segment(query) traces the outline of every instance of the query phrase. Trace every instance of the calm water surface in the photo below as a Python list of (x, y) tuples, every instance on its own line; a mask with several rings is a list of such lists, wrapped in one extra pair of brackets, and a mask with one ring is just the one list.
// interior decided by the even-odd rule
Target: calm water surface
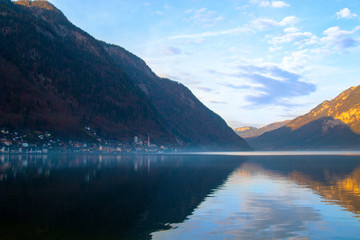
[(308, 154), (296, 155), (292, 154), (267, 156), (262, 154), (258, 156), (228, 155), (120, 155), (116, 156), (82, 155), (36, 156), (0, 155), (0, 239), (360, 239), (360, 156), (344, 155), (324, 155), (320, 153), (313, 156)]

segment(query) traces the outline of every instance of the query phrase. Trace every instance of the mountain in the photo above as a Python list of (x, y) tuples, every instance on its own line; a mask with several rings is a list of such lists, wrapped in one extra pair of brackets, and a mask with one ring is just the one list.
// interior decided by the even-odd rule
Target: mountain
[(191, 143), (194, 147), (205, 143), (207, 145), (216, 145), (224, 147), (231, 142), (236, 145), (248, 145), (245, 141), (237, 137), (227, 125), (223, 119), (203, 105), (191, 92), (190, 90), (180, 83), (164, 78), (160, 78), (147, 66), (143, 60), (122, 48), (114, 45), (103, 43), (104, 48), (109, 54), (117, 65), (126, 72), (127, 75), (131, 77), (143, 92), (149, 102), (154, 106), (169, 132), (178, 137), (181, 142)]
[(265, 133), (282, 127), (288, 124), (291, 120), (285, 120), (287, 121), (277, 122), (273, 123), (265, 126), (261, 128), (249, 127), (242, 127), (234, 129), (234, 130), (237, 134), (243, 138), (253, 138), (261, 135)]
[(360, 86), (356, 87), (352, 87), (343, 92), (331, 101), (325, 101), (312, 110), (308, 113), (293, 120), (283, 127), (266, 133), (262, 135), (248, 140), (253, 147), (257, 149), (275, 150), (286, 149), (360, 149)]
[(339, 95), (331, 101), (325, 101), (309, 112), (309, 113), (299, 117), (292, 121), (288, 126), (292, 129), (297, 129), (315, 120), (325, 117), (332, 117), (333, 119), (337, 119), (349, 126), (352, 131), (356, 133), (360, 134), (360, 87), (358, 86), (356, 87), (352, 87), (346, 90)]
[(234, 128), (234, 130), (239, 136), (244, 135), (248, 133), (251, 133), (258, 130), (258, 128), (249, 126), (243, 126), (245, 127)]
[[(69, 22), (62, 12), (45, 0), (32, 1), (24, 0), (12, 2), (8, 0), (0, 0), (0, 102), (0, 126), (12, 129), (47, 130), (61, 137), (72, 139), (94, 140), (99, 137), (124, 141), (130, 140), (135, 136), (151, 136), (152, 142), (158, 143), (215, 149), (249, 150), (248, 144), (234, 133), (219, 116), (204, 106), (185, 86), (173, 81), (157, 77), (142, 60), (122, 48), (99, 41)], [(96, 132), (96, 136), (84, 128), (88, 126)]]

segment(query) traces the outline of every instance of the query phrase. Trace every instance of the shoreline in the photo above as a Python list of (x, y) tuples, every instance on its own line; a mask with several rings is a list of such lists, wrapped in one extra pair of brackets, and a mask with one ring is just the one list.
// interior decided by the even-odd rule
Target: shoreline
[(8, 153), (0, 152), (0, 156), (11, 155), (29, 155), (33, 156), (38, 155), (40, 156), (45, 155), (115, 155), (113, 156), (120, 155), (206, 155), (229, 156), (348, 156), (360, 156), (360, 150), (332, 150), (334, 151), (326, 150), (295, 150), (291, 151), (287, 150), (288, 151), (231, 151), (213, 152), (209, 151), (199, 152), (200, 151), (189, 152), (183, 151), (185, 152), (77, 152), (63, 151), (65, 152), (31, 153), (10, 152)]

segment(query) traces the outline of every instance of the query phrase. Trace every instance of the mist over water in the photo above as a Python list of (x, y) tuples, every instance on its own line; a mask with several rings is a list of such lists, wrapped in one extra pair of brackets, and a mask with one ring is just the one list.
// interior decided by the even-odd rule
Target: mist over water
[(333, 155), (319, 155), (276, 154), (265, 156), (246, 156), (218, 154), (192, 155), (66, 155), (0, 155), (0, 228), (2, 239), (213, 239), (291, 239), (360, 239), (358, 235), (360, 210), (360, 156), (343, 154)]

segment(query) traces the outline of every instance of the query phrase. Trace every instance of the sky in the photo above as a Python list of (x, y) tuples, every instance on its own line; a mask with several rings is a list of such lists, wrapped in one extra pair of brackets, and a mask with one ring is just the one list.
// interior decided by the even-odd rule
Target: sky
[(249, 0), (130, 0), (49, 0), (67, 16), (70, 21), (98, 39), (121, 46), (145, 60), (156, 74), (182, 83), (188, 87), (205, 105), (225, 119), (231, 127), (250, 126), (260, 127), (273, 122), (291, 119), (306, 113), (325, 100), (330, 100), (346, 89), (360, 84), (360, 69), (359, 65), (360, 47), (360, 0), (289, 0), (283, 1)]

